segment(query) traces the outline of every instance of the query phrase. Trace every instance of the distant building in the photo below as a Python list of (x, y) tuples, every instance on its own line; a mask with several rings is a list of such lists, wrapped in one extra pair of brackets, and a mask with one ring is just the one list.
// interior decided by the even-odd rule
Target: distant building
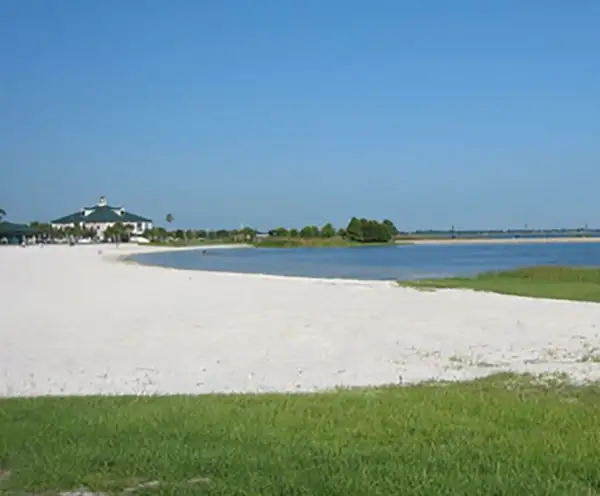
[(35, 228), (23, 224), (19, 224), (3, 221), (0, 224), (0, 244), (13, 244), (35, 240), (35, 236), (40, 234), (39, 230)]
[(79, 211), (52, 221), (51, 224), (55, 229), (63, 229), (78, 226), (84, 229), (95, 231), (97, 238), (104, 238), (104, 234), (107, 228), (119, 223), (129, 227), (132, 235), (140, 235), (153, 226), (152, 220), (127, 211), (122, 207), (114, 207), (108, 205), (105, 197), (101, 197), (96, 206), (83, 208)]

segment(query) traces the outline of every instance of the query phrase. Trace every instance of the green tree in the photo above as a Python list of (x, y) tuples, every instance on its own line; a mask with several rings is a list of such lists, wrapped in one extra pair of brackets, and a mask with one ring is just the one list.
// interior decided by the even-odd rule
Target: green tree
[(275, 229), (274, 229), (269, 232), (269, 235), (275, 237), (285, 237), (289, 236), (289, 231), (284, 227), (279, 227)]
[(290, 237), (295, 238), (299, 236), (299, 232), (298, 229), (294, 228), (292, 228), (291, 230), (290, 228), (289, 235)]
[(117, 244), (123, 241), (124, 237), (126, 237), (130, 232), (126, 226), (119, 222), (110, 226), (105, 230), (104, 234), (105, 240), (111, 240)]
[(29, 225), (33, 228), (45, 238), (53, 238), (58, 236), (59, 230), (55, 230), (50, 223), (44, 223), (37, 221), (32, 221)]
[(6, 215), (6, 211), (4, 209), (0, 208), (0, 222)]
[(330, 238), (335, 236), (336, 234), (336, 230), (334, 226), (330, 223), (326, 223), (321, 230), (321, 236), (326, 238)]
[(353, 216), (346, 228), (346, 235), (350, 240), (355, 241), (363, 241), (363, 234), (362, 221)]
[(380, 222), (363, 218), (359, 219), (353, 216), (346, 229), (346, 236), (349, 240), (365, 243), (384, 242), (388, 242), (394, 237), (395, 226), (392, 224), (384, 222)]
[(392, 240), (394, 236), (393, 232), (388, 225), (379, 222), (374, 220), (367, 221), (369, 233), (368, 239), (365, 239), (366, 242), (388, 242)]
[(376, 222), (365, 219), (360, 219), (362, 236), (362, 242), (374, 242), (379, 235), (378, 229), (378, 225)]
[(84, 233), (84, 230), (81, 224), (77, 224), (76, 222), (72, 228), (72, 234), (75, 238), (79, 238), (83, 237)]
[(129, 224), (124, 224), (123, 227), (123, 238), (127, 241), (129, 241), (132, 235), (135, 228), (133, 225)]
[(64, 234), (69, 237), (78, 238), (82, 237), (84, 232), (80, 225), (76, 224), (72, 225), (74, 226), (69, 226), (64, 229)]
[(400, 233), (392, 221), (388, 219), (384, 219), (382, 223), (390, 233), (392, 238)]
[(318, 227), (313, 225), (314, 226), (306, 226), (301, 229), (300, 233), (300, 237), (305, 238), (312, 238), (319, 237), (320, 233), (319, 229)]
[(124, 224), (120, 222), (118, 222), (114, 225), (115, 237), (117, 238), (118, 242), (121, 242), (126, 234), (127, 230)]
[(143, 234), (144, 237), (150, 240), (156, 240), (163, 241), (168, 237), (168, 233), (167, 232), (164, 228), (160, 227), (155, 227), (153, 228), (145, 231)]
[(115, 236), (115, 232), (114, 225), (112, 225), (107, 227), (104, 231), (103, 235), (104, 237), (104, 241), (111, 241), (113, 240)]
[(98, 237), (97, 232), (95, 229), (91, 228), (85, 228), (83, 231), (83, 237), (88, 238), (92, 240), (94, 240)]
[(165, 217), (166, 222), (170, 225), (173, 222), (174, 218), (172, 214), (171, 213), (167, 213)]

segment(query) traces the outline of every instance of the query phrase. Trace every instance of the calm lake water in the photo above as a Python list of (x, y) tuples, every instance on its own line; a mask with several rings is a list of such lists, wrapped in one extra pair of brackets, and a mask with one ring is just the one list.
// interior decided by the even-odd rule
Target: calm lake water
[(258, 248), (211, 250), (204, 256), (200, 250), (179, 251), (140, 254), (132, 258), (143, 264), (165, 266), (171, 268), (325, 278), (342, 278), (372, 280), (385, 280), (445, 277), (459, 275), (473, 275), (483, 271), (509, 269), (537, 265), (561, 265), (600, 266), (600, 243), (520, 243), (518, 244), (408, 245), (384, 247), (344, 248), (318, 248), (262, 249)]

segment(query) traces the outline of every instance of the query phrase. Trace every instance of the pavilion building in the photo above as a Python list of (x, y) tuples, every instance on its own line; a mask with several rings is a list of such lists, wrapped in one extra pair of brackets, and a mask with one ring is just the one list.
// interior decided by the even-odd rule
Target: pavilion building
[(37, 236), (42, 234), (39, 229), (27, 225), (11, 223), (11, 222), (2, 221), (0, 224), (0, 244), (19, 244), (23, 242), (29, 242), (36, 239)]
[(84, 229), (96, 231), (96, 238), (104, 238), (104, 234), (106, 229), (116, 224), (120, 224), (129, 227), (130, 233), (135, 236), (139, 236), (147, 230), (152, 229), (153, 225), (152, 220), (127, 211), (122, 207), (116, 207), (108, 205), (105, 197), (101, 197), (96, 205), (91, 207), (84, 207), (79, 211), (57, 219), (50, 222), (53, 228), (60, 229), (64, 229), (77, 226)]

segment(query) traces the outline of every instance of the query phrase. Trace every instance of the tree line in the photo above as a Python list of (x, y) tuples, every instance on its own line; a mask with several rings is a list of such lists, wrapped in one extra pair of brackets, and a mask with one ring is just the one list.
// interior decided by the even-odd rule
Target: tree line
[[(61, 228), (57, 228), (48, 223), (33, 221), (28, 225), (35, 229), (37, 233), (48, 239), (85, 238), (93, 239), (97, 238), (98, 234), (96, 230), (77, 224)], [(104, 232), (104, 237), (113, 240), (118, 240), (122, 241), (126, 240), (131, 236), (134, 229), (130, 224), (116, 223), (106, 228)]]
[(336, 229), (331, 222), (320, 228), (314, 225), (306, 226), (300, 229), (280, 227), (269, 231), (269, 236), (283, 238), (289, 237), (290, 238), (331, 238), (337, 236), (356, 242), (363, 243), (378, 243), (391, 241), (399, 232), (394, 224), (391, 220), (387, 219), (381, 222), (369, 219), (353, 217), (345, 228)]
[[(306, 239), (339, 237), (360, 243), (389, 242), (400, 232), (389, 218), (382, 221), (353, 217), (349, 222), (346, 228), (337, 228), (331, 223), (327, 223), (321, 227), (314, 225), (308, 225), (301, 228), (292, 228), (280, 227), (270, 230), (266, 233), (269, 237), (280, 238), (302, 238)], [(146, 236), (152, 239), (171, 237), (179, 240), (210, 239), (232, 239), (242, 241), (253, 241), (260, 233), (249, 226), (239, 230), (183, 230), (179, 229), (169, 232), (161, 228), (155, 228), (147, 232)], [(164, 218), (168, 225), (175, 219), (169, 212)]]
[[(322, 238), (342, 238), (349, 241), (360, 243), (379, 243), (391, 241), (399, 232), (393, 222), (387, 219), (382, 221), (353, 217), (345, 228), (337, 228), (330, 222), (320, 227), (316, 225), (308, 225), (301, 228), (291, 228), (279, 227), (264, 233), (250, 227), (232, 230), (224, 229), (209, 230), (205, 229), (180, 229), (168, 230), (163, 227), (155, 227), (144, 232), (142, 236), (152, 241), (167, 242), (171, 240), (184, 243), (200, 240), (226, 240), (244, 242), (253, 242), (259, 235), (282, 239), (287, 238), (313, 239)], [(31, 222), (30, 225), (46, 238), (57, 239), (70, 237), (77, 238), (88, 238), (93, 239), (97, 237), (96, 231), (77, 225), (58, 229), (47, 223)], [(105, 239), (126, 241), (132, 234), (133, 227), (127, 224), (115, 223), (107, 228), (104, 232)], [(173, 215), (167, 214), (164, 218), (169, 225), (173, 220)]]

